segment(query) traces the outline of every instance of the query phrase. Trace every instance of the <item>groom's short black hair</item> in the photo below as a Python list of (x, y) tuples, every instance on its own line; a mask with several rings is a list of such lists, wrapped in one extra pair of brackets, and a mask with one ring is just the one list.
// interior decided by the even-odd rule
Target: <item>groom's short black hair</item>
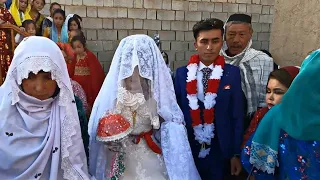
[(193, 33), (195, 40), (196, 40), (198, 36), (201, 31), (208, 31), (214, 29), (222, 30), (221, 31), (222, 36), (224, 32), (224, 22), (219, 19), (213, 18), (208, 19), (202, 20), (196, 23), (193, 27)]

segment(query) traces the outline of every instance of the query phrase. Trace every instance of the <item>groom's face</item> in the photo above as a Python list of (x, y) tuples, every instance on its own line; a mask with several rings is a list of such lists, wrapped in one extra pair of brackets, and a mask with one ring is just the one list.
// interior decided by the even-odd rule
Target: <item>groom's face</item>
[(214, 29), (210, 30), (200, 31), (199, 35), (198, 36), (194, 45), (200, 57), (200, 59), (202, 62), (203, 63), (208, 66), (208, 65), (212, 64), (214, 60), (218, 57), (223, 44), (223, 42), (222, 33), (220, 29)]

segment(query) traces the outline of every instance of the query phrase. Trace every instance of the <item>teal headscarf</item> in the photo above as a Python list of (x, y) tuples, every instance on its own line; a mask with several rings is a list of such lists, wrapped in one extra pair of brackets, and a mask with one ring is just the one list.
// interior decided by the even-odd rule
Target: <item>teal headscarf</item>
[(50, 34), (50, 37), (51, 35), (50, 39), (55, 42), (57, 43), (59, 42), (64, 43), (68, 43), (69, 40), (68, 35), (68, 22), (65, 21), (63, 25), (62, 26), (60, 40), (60, 42), (58, 36), (59, 36), (58, 33), (56, 26), (53, 21)]
[(279, 143), (279, 137), (281, 129), (297, 140), (314, 141), (320, 141), (320, 77), (319, 79), (320, 71), (320, 49), (315, 51), (304, 60), (299, 73), (292, 83), (290, 87), (283, 97), (281, 103), (273, 107), (264, 117), (260, 123), (254, 136), (252, 142), (250, 156), (250, 163), (256, 168), (270, 174), (275, 172), (275, 167), (279, 165), (277, 159)]

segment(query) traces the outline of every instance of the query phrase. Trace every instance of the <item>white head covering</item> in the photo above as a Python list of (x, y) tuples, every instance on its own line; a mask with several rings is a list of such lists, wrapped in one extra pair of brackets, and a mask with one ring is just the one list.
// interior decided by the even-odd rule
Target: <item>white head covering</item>
[(118, 90), (118, 85), (125, 79), (132, 76), (135, 68), (138, 67), (140, 76), (151, 81), (151, 91), (153, 99), (157, 102), (157, 113), (165, 120), (161, 125), (161, 148), (170, 180), (196, 180), (201, 179), (195, 166), (184, 125), (184, 118), (182, 112), (177, 104), (172, 79), (168, 71), (164, 60), (161, 53), (152, 38), (146, 35), (133, 35), (123, 39), (120, 43), (114, 55), (110, 69), (92, 109), (93, 109), (89, 123), (90, 144), (89, 149), (90, 150), (89, 169), (90, 173), (96, 176), (97, 179), (101, 179), (105, 176), (105, 172), (107, 159), (104, 145), (96, 141), (97, 127), (100, 119), (106, 111), (113, 109), (115, 106)]
[(65, 21), (68, 26), (68, 22), (70, 19), (71, 18), (75, 15), (73, 14), (68, 14), (65, 20)]
[[(6, 80), (0, 88), (0, 113), (2, 117), (0, 123), (0, 163), (0, 179), (70, 179), (89, 179), (85, 152), (81, 137), (81, 133), (77, 111), (73, 93), (64, 58), (60, 50), (56, 44), (48, 38), (33, 36), (24, 39), (16, 49), (12, 63), (9, 68)], [(20, 87), (23, 79), (28, 78), (30, 71), (36, 74), (41, 70), (45, 72), (51, 72), (52, 79), (56, 81), (60, 90), (59, 94), (55, 98), (51, 98), (47, 100), (41, 101), (22, 92)]]

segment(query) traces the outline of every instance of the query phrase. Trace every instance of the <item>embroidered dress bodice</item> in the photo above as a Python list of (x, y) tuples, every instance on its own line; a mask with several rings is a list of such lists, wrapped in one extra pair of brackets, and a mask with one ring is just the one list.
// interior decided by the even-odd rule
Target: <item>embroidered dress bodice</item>
[(123, 151), (126, 153), (125, 160), (125, 171), (123, 175), (120, 179), (123, 180), (150, 180), (155, 179), (160, 180), (164, 180), (168, 179), (166, 169), (162, 155), (157, 154), (153, 152), (147, 144), (143, 137), (138, 144), (133, 143), (133, 141), (136, 137), (142, 133), (149, 132), (152, 128), (152, 119), (159, 120), (158, 116), (151, 118), (150, 112), (143, 94), (139, 93), (133, 94), (121, 87), (118, 90), (118, 101), (116, 105), (116, 110), (119, 114), (121, 112), (122, 116), (127, 118), (131, 125), (133, 129), (126, 142), (126, 146)]
[(158, 116), (152, 117), (151, 116), (149, 109), (148, 109), (146, 101), (143, 94), (140, 93), (134, 94), (131, 93), (125, 89), (121, 87), (120, 86), (118, 93), (118, 102), (116, 106), (116, 110), (129, 120), (130, 123), (133, 129), (134, 130), (130, 133), (133, 135), (138, 135), (142, 133), (150, 131), (152, 128), (153, 123), (155, 127), (157, 130), (159, 127), (159, 118)]

